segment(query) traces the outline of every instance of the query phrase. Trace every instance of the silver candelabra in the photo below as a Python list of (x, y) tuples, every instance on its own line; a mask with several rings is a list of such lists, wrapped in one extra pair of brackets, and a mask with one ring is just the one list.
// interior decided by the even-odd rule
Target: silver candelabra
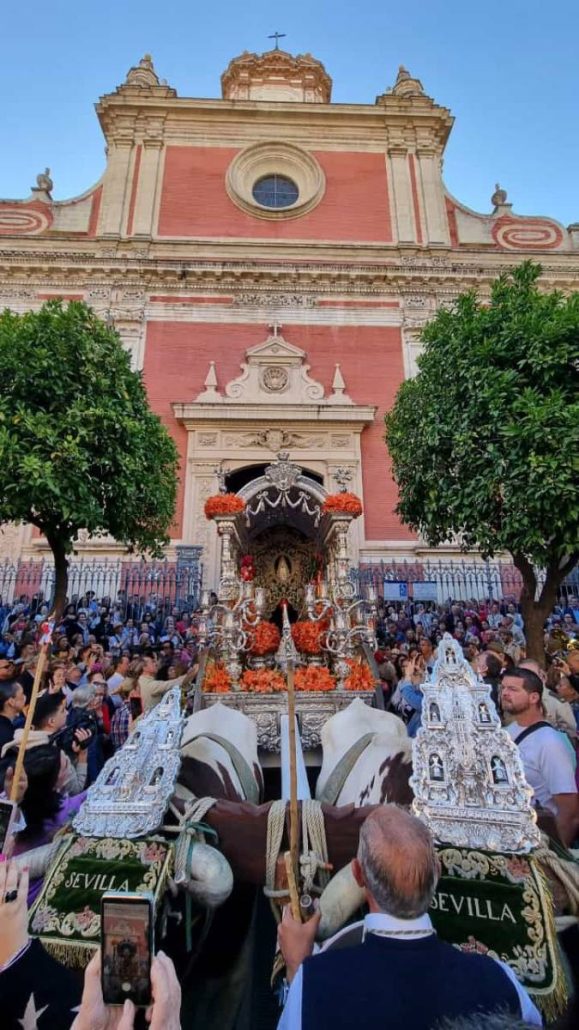
[(240, 580), (238, 598), (232, 603), (217, 602), (211, 606), (209, 591), (203, 591), (201, 601), (201, 610), (196, 620), (200, 648), (211, 647), (217, 652), (226, 668), (232, 682), (233, 689), (237, 689), (242, 670), (240, 655), (249, 651), (251, 647), (251, 629), (259, 624), (262, 619), (266, 604), (266, 592), (264, 588), (254, 588), (253, 582)]

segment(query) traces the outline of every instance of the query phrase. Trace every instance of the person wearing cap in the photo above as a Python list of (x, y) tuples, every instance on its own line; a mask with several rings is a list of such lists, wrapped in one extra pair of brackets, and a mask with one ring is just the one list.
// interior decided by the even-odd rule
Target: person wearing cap
[(543, 685), (540, 678), (531, 669), (514, 666), (503, 675), (501, 687), (501, 700), (503, 712), (514, 720), (505, 728), (519, 748), (526, 778), (534, 793), (535, 803), (549, 810), (554, 816), (559, 834), (563, 843), (570, 846), (579, 834), (579, 797), (575, 780), (575, 769), (572, 754), (563, 736), (546, 721), (543, 704)]

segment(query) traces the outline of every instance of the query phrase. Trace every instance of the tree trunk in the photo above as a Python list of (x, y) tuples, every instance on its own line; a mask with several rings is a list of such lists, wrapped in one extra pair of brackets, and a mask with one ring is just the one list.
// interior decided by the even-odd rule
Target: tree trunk
[(544, 624), (551, 611), (551, 605), (542, 605), (537, 602), (530, 602), (521, 598), (521, 610), (524, 622), (524, 630), (526, 641), (526, 656), (538, 662), (541, 666), (545, 668)]
[(64, 610), (67, 593), (68, 583), (68, 571), (69, 563), (66, 555), (67, 553), (64, 543), (60, 537), (49, 535), (47, 532), (46, 537), (52, 550), (54, 559), (55, 573), (54, 593), (52, 611), (52, 617), (57, 624), (62, 617)]
[(513, 554), (514, 564), (522, 574), (523, 584), (520, 600), (525, 632), (527, 657), (535, 660), (544, 668), (546, 664), (544, 641), (544, 623), (551, 613), (556, 602), (558, 588), (577, 562), (577, 555), (572, 555), (562, 562), (554, 562), (547, 567), (545, 581), (537, 601), (535, 597), (537, 589), (537, 579), (533, 566), (523, 554)]

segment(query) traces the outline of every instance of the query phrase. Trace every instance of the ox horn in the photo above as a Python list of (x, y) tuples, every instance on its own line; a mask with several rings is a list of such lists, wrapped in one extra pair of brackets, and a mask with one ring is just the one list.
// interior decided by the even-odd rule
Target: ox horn
[(319, 900), (319, 909), (321, 913), (321, 919), (317, 935), (318, 940), (325, 940), (334, 934), (345, 925), (357, 909), (363, 905), (365, 900), (365, 891), (356, 883), (350, 863), (335, 874), (323, 892)]
[(11, 862), (19, 868), (28, 868), (31, 880), (44, 876), (54, 856), (60, 847), (62, 840), (61, 838), (56, 841), (30, 850), (14, 857)]
[(216, 908), (223, 904), (231, 894), (234, 882), (231, 867), (223, 854), (213, 847), (202, 842), (192, 841), (185, 863), (185, 867), (176, 872), (175, 881), (177, 885), (184, 886), (188, 893), (202, 906), (210, 908)]

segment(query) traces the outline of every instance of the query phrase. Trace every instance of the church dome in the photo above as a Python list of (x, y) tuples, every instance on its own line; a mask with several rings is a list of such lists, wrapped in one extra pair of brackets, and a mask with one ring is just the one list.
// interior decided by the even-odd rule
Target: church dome
[(280, 49), (274, 49), (260, 55), (246, 51), (232, 60), (221, 78), (223, 100), (254, 100), (319, 103), (330, 103), (332, 81), (321, 62), (309, 54), (294, 56)]

